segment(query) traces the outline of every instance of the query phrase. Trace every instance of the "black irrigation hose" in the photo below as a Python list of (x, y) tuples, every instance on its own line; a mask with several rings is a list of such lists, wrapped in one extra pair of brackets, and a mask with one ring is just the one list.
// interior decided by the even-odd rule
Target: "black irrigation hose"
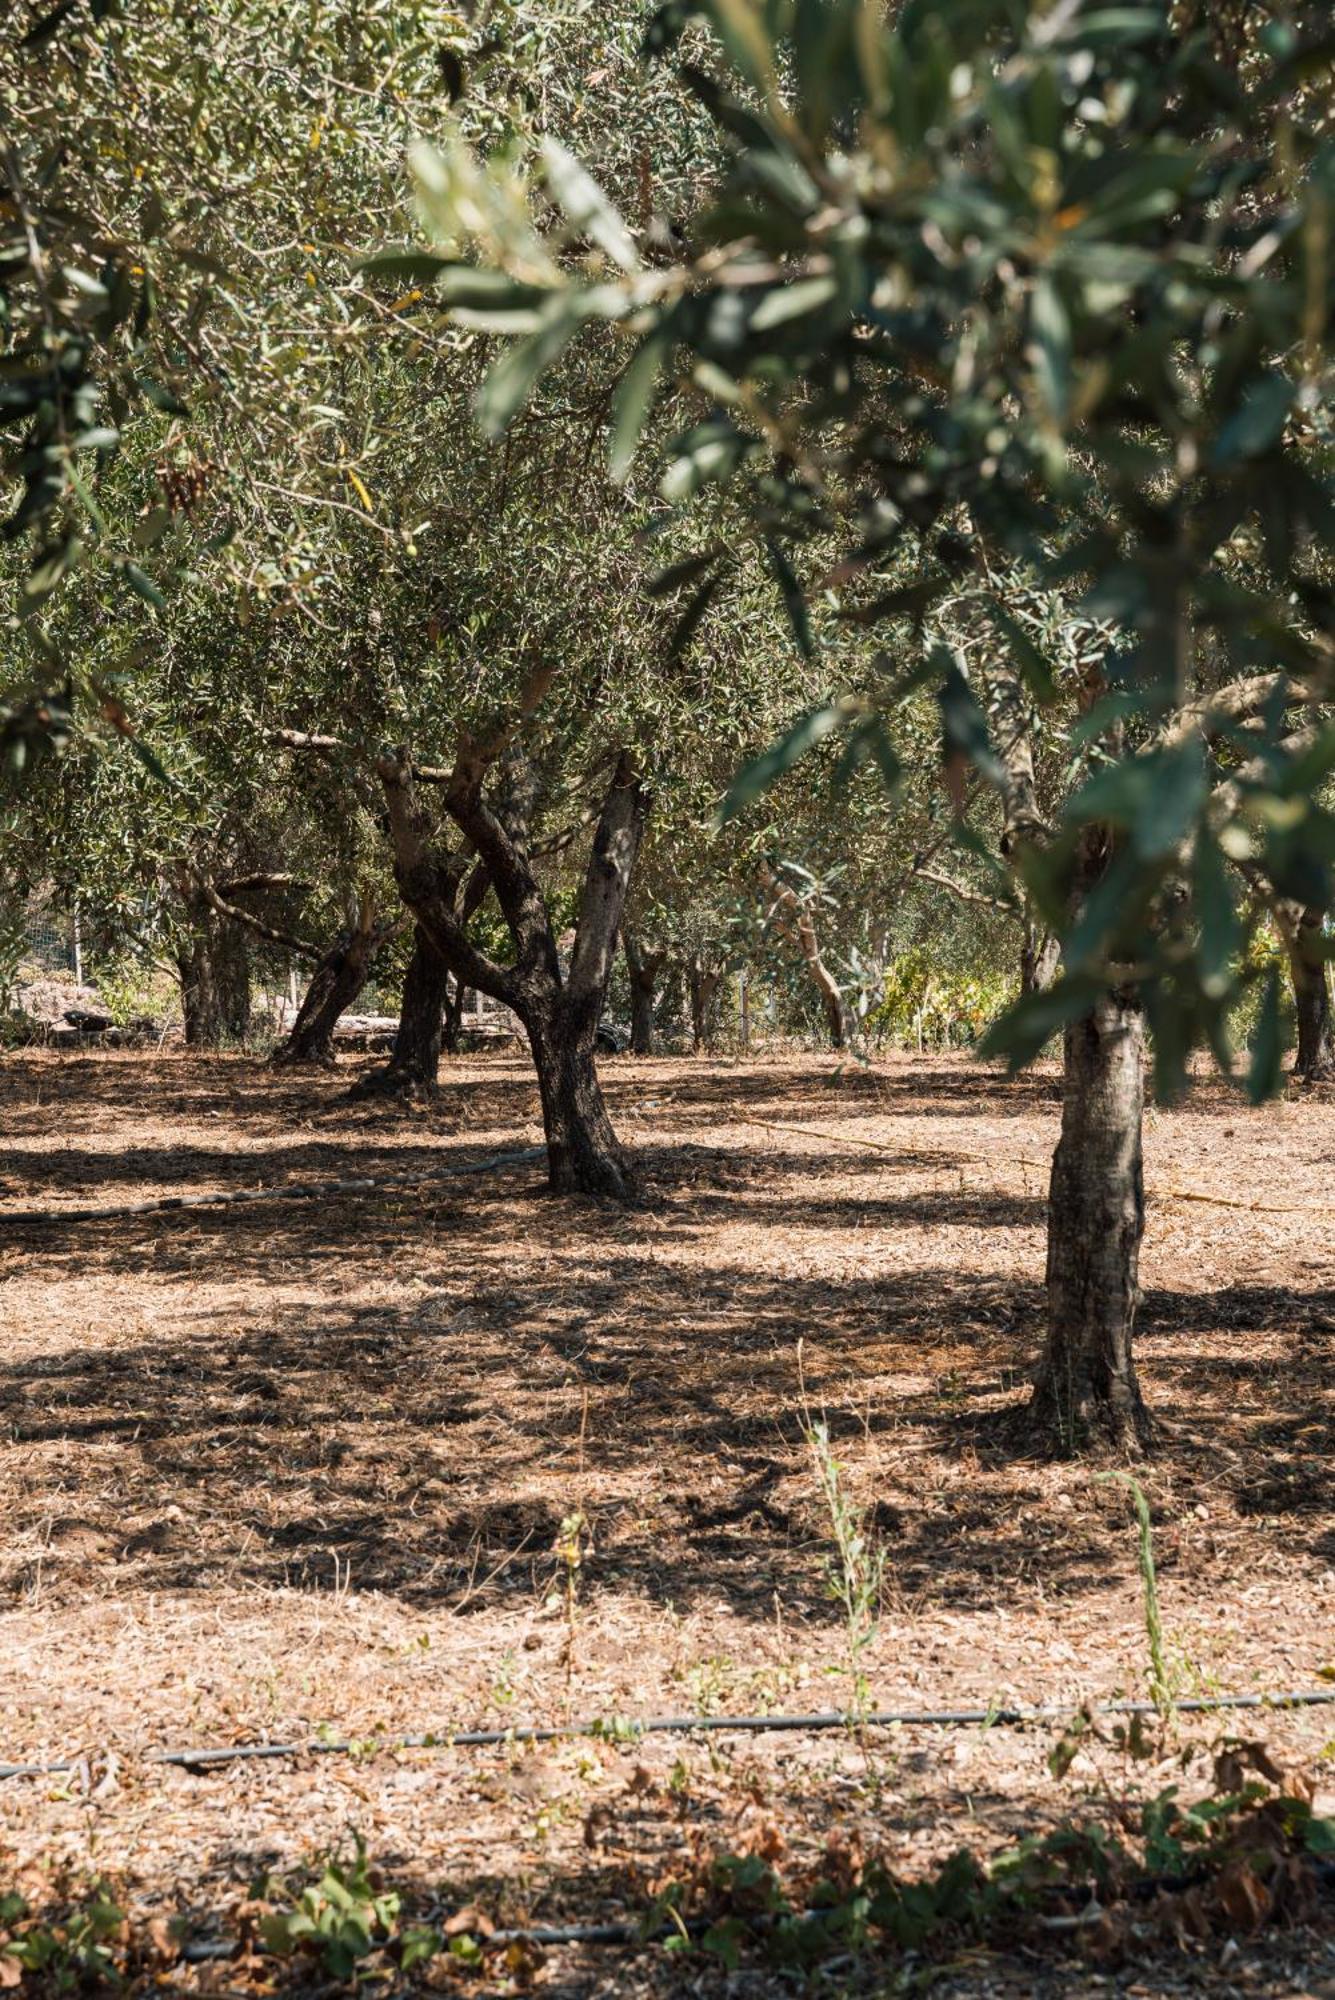
[[(644, 1719), (602, 1718), (561, 1725), (520, 1725), (504, 1728), (426, 1732), (383, 1739), (314, 1739), (306, 1742), (208, 1746), (147, 1753), (145, 1762), (196, 1771), (232, 1762), (360, 1753), (383, 1749), (487, 1747), (592, 1737), (629, 1743), (651, 1734), (814, 1732), (860, 1726), (953, 1728), (1025, 1725), (1069, 1721), (1073, 1705), (1046, 1705), (925, 1710), (875, 1711), (860, 1719), (843, 1712), (738, 1716), (684, 1715)], [(1177, 1712), (1204, 1713), (1245, 1709), (1281, 1710), (1335, 1704), (1335, 1686), (1331, 1688), (1185, 1698), (1173, 1704)], [(55, 1762), (0, 1764), (0, 1778), (73, 1774), (86, 1760), (66, 1759)], [(1160, 1712), (1151, 1701), (1119, 1700), (1090, 1706), (1092, 1716), (1154, 1716)]]
[(333, 1195), (377, 1193), (383, 1190), (424, 1186), (437, 1180), (466, 1176), (546, 1159), (546, 1147), (530, 1147), (410, 1175), (376, 1179), (362, 1177), (162, 1198), (154, 1201), (129, 1204), (30, 1210), (0, 1210), (0, 1228), (126, 1218), (144, 1215), (263, 1202), (318, 1199)]
[[(489, 1931), (478, 1940), (484, 1949), (503, 1948), (514, 1943), (553, 1946), (581, 1943), (602, 1944), (648, 1943), (666, 1935), (681, 1935), (677, 1925), (669, 1921), (647, 1934), (642, 1927), (629, 1922), (598, 1923), (508, 1928)], [(185, 1963), (203, 1963), (230, 1960), (242, 1949), (238, 1940), (222, 1938), (188, 1941), (183, 1945), (180, 1956)], [(708, 1929), (709, 1920), (682, 1919), (691, 1935)]]

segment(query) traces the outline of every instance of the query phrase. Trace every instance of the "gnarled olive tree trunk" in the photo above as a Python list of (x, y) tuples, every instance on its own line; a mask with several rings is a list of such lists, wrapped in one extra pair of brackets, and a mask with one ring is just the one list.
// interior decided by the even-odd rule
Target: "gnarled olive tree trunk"
[(272, 1061), (281, 1065), (332, 1065), (334, 1060), (333, 1035), (339, 1019), (352, 1005), (368, 981), (375, 957), (393, 927), (375, 927), (370, 899), (363, 899), (354, 925), (342, 933), (316, 968), (292, 1028), (273, 1054)]
[[(465, 988), (451, 975), (448, 963), (420, 920), (414, 926), (413, 948), (404, 978), (397, 1031), (389, 1064), (360, 1078), (350, 1094), (354, 1099), (397, 1095), (428, 1100), (437, 1090), (442, 1048), (456, 1049)], [(489, 885), (485, 867), (476, 866), (464, 888), (457, 915), (460, 923), (465, 925), (485, 898)], [(458, 856), (443, 887), (458, 900), (467, 854)]]
[(596, 1030), (602, 995), (591, 1009), (588, 999), (562, 993), (528, 1012), (525, 1025), (538, 1078), (552, 1187), (558, 1191), (591, 1193), (622, 1199), (632, 1190), (630, 1171), (607, 1112), (596, 1067)]
[(691, 1023), (693, 1053), (700, 1054), (713, 1047), (716, 1038), (717, 1020), (717, 1001), (722, 981), (722, 970), (706, 963), (699, 954), (693, 954), (685, 968), (689, 1011)]
[[(1062, 1122), (1050, 1178), (1047, 1262), (1047, 1333), (1028, 1416), (1029, 1433), (1045, 1452), (1068, 1457), (1090, 1443), (1130, 1452), (1149, 1443), (1150, 1421), (1136, 1379), (1132, 1342), (1139, 1293), (1138, 1270), (1144, 1219), (1142, 1144), (1144, 1093), (1144, 1019), (1137, 993), (1116, 985), (1064, 1030)], [(1091, 824), (1082, 831), (1071, 900), (1077, 914), (1100, 885), (1116, 853), (1111, 830)]]
[(1060, 968), (1060, 942), (1053, 934), (1035, 923), (1032, 918), (1026, 918), (1022, 935), (1020, 970), (1022, 995), (1046, 992), (1056, 981)]
[(771, 917), (782, 934), (795, 943), (820, 998), (831, 1046), (836, 1049), (843, 1049), (853, 1037), (854, 1022), (840, 986), (823, 959), (812, 914), (790, 883), (784, 882), (766, 865), (761, 872), (762, 884), (772, 899)]
[(551, 914), (529, 856), (523, 786), (515, 782), (498, 808), (483, 797), (483, 783), (503, 746), (488, 751), (465, 741), (442, 793), (442, 805), (488, 873), (513, 943), (514, 963), (500, 966), (472, 943), (454, 906), (453, 878), (459, 864), (436, 853), (431, 825), (417, 803), (410, 759), (403, 753), (379, 765), (401, 894), (458, 980), (493, 996), (517, 1015), (527, 1032), (539, 1084), (552, 1188), (625, 1198), (633, 1191), (633, 1175), (608, 1118), (595, 1063), (596, 1035), (627, 892), (648, 808), (648, 796), (629, 751), (620, 754), (605, 794), (584, 880), (568, 967), (562, 970)]
[(405, 974), (397, 1030), (389, 1064), (361, 1076), (349, 1094), (356, 1100), (379, 1096), (429, 1097), (436, 1090), (450, 980), (448, 967), (420, 922), (415, 926), (413, 948)]

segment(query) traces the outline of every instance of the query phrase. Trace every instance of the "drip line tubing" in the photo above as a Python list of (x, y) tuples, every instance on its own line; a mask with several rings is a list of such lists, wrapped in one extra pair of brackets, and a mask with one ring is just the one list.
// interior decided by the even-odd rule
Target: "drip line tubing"
[[(832, 1729), (1012, 1727), (1069, 1721), (1079, 1704), (1047, 1704), (870, 1712), (864, 1719), (839, 1711), (761, 1715), (682, 1715), (636, 1719), (610, 1717), (563, 1724), (420, 1732), (384, 1738), (311, 1739), (307, 1741), (194, 1747), (148, 1752), (144, 1762), (196, 1771), (235, 1762), (329, 1755), (354, 1755), (386, 1750), (493, 1747), (584, 1738), (627, 1744), (653, 1734), (751, 1733), (813, 1733)], [(1335, 1704), (1335, 1686), (1328, 1688), (1183, 1698), (1172, 1704), (1177, 1713), (1200, 1713), (1261, 1709), (1278, 1711)], [(0, 1764), (0, 1779), (77, 1773), (89, 1760), (67, 1757), (58, 1761)], [(1089, 1706), (1093, 1717), (1150, 1717), (1161, 1713), (1154, 1703), (1141, 1700), (1116, 1700)]]

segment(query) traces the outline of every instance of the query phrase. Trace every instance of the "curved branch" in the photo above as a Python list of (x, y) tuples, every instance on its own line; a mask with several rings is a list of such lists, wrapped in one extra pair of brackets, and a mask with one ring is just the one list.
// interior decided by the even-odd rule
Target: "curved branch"
[(195, 876), (197, 885), (209, 905), (217, 914), (237, 923), (269, 941), (280, 945), (297, 955), (318, 963), (324, 955), (320, 947), (264, 922), (247, 911), (227, 901), (206, 878)]
[(1280, 692), (1287, 689), (1291, 706), (1310, 702), (1318, 697), (1309, 683), (1294, 680), (1287, 672), (1277, 671), (1240, 678), (1217, 689), (1180, 709), (1163, 731), (1161, 740), (1165, 747), (1178, 747), (1199, 731), (1207, 739), (1223, 728), (1256, 715)]
[(768, 863), (762, 862), (760, 868), (761, 884), (774, 898), (768, 917), (780, 934), (797, 946), (824, 1005), (832, 1043), (838, 1049), (851, 1040), (855, 1024), (841, 987), (824, 962), (810, 910), (804, 906), (795, 889), (776, 875)]
[(217, 885), (220, 893), (228, 898), (242, 893), (292, 888), (309, 895), (312, 888), (311, 884), (291, 874), (285, 873), (257, 873), (231, 879)]
[[(329, 755), (348, 751), (351, 747), (342, 739), (332, 735), (281, 728), (271, 732), (271, 740), (291, 750), (320, 755)], [(450, 767), (414, 764), (410, 773), (416, 782), (441, 785), (449, 783), (455, 773)]]
[(959, 900), (968, 904), (989, 909), (1019, 921), (1023, 919), (1023, 911), (1016, 903), (989, 896), (984, 893), (971, 890), (952, 878), (932, 869), (918, 866), (913, 869), (914, 877), (944, 888)]

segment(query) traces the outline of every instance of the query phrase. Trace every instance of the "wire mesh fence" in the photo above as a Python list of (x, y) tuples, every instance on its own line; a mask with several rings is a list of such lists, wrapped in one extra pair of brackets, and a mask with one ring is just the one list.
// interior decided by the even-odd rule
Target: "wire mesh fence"
[(48, 908), (36, 911), (30, 910), (26, 913), (22, 937), (21, 965), (46, 974), (69, 973), (79, 978), (82, 968), (77, 918)]

